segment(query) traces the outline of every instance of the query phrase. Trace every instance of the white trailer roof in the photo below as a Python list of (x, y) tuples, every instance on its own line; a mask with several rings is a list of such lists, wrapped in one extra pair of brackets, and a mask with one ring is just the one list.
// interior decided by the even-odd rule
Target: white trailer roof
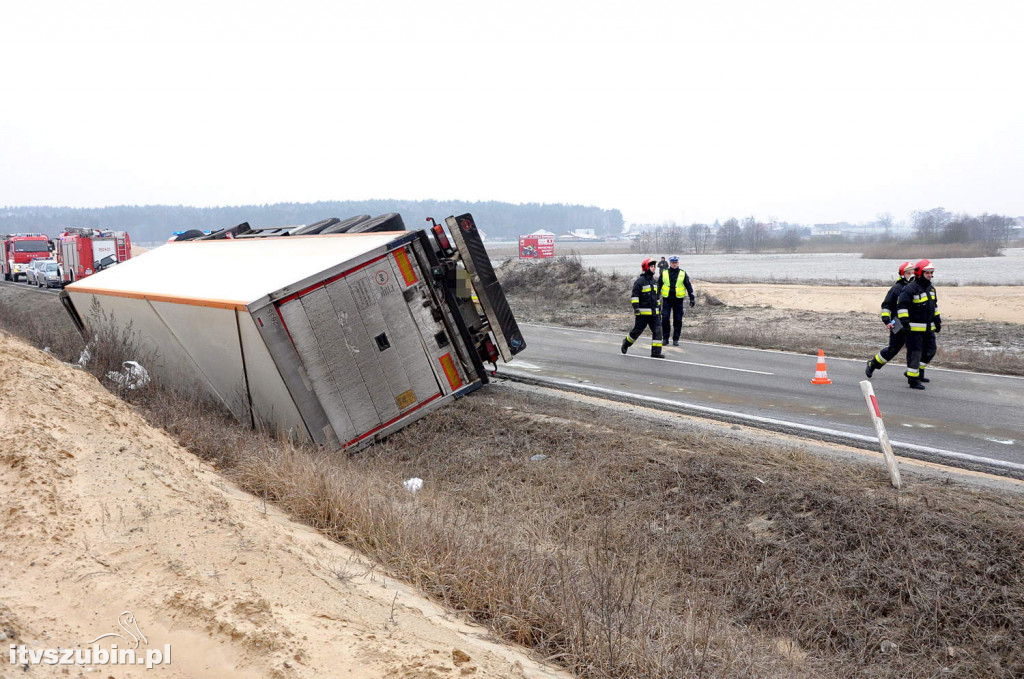
[(67, 286), (68, 291), (118, 296), (126, 296), (218, 307), (239, 308), (297, 282), (363, 255), (408, 234), (410, 232), (373, 232), (367, 233), (171, 242)]

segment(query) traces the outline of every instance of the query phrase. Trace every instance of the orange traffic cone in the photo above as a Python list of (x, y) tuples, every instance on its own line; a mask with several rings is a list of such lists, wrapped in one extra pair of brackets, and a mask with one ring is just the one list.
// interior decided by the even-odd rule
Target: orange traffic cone
[(810, 384), (832, 384), (831, 380), (828, 378), (824, 355), (824, 351), (820, 348), (819, 351), (815, 375)]

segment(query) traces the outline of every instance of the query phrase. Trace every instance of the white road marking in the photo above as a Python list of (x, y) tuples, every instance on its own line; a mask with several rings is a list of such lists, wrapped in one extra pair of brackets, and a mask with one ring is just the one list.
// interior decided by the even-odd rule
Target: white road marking
[(774, 375), (774, 373), (745, 369), (692, 362), (678, 360), (666, 358), (658, 359), (648, 356), (628, 356), (632, 358), (636, 358), (652, 360), (668, 363), (676, 363), (710, 368), (766, 375)]

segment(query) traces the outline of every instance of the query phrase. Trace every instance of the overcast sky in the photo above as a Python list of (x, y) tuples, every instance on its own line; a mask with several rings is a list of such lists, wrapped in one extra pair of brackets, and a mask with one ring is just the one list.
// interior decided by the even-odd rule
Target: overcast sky
[(913, 210), (942, 206), (954, 212), (1024, 214), (1024, 1), (1000, 1), (614, 1), (279, 1), (10, 0), (0, 4), (0, 205), (101, 206), (127, 204), (226, 205), (383, 198), (586, 204), (621, 210), (627, 222), (690, 222), (750, 216), (805, 223), (872, 220), (885, 211), (902, 221)]

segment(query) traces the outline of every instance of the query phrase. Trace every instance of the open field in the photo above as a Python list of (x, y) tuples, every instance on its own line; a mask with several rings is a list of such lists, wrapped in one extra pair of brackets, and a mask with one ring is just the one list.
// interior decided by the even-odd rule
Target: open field
[[(695, 280), (728, 283), (835, 285), (873, 286), (890, 284), (896, 277), (900, 259), (861, 259), (859, 253), (727, 254), (693, 255), (681, 253), (681, 265)], [(1003, 256), (991, 257), (937, 259), (935, 282), (940, 287), (982, 285), (1011, 286), (1024, 285), (1024, 248), (1007, 248)], [(556, 252), (561, 256), (579, 256), (584, 266), (606, 274), (615, 273), (633, 278), (639, 273), (639, 263), (647, 255), (594, 252), (574, 244), (560, 249), (556, 243)], [(492, 259), (499, 264), (513, 256), (501, 257), (492, 253)]]
[[(866, 314), (878, 317), (880, 305), (890, 287), (840, 286), (819, 287), (803, 285), (703, 283), (696, 280), (695, 286), (730, 306), (752, 307), (765, 306), (809, 312), (848, 313)], [(940, 310), (944, 321), (970, 322), (981, 321), (1024, 324), (1024, 286), (980, 286), (946, 287), (937, 286)]]
[[(893, 259), (902, 257), (918, 259), (924, 257), (936, 259), (955, 257), (974, 257), (985, 256), (986, 247), (978, 244), (929, 245), (915, 248), (903, 241), (884, 243), (858, 242), (838, 243), (825, 239), (810, 239), (802, 242), (793, 254), (826, 254), (842, 257), (857, 257)], [(593, 243), (565, 241), (556, 241), (556, 254), (560, 256), (577, 254), (583, 256), (606, 254), (639, 254), (632, 241), (620, 240)], [(518, 243), (509, 241), (488, 241), (487, 248), (492, 257), (499, 260), (518, 257)], [(1005, 244), (1004, 249), (1019, 249), (1024, 247), (1024, 241), (1017, 239)], [(680, 252), (664, 254), (677, 254), (685, 258), (693, 257), (687, 247)], [(715, 251), (710, 256), (735, 257)], [(777, 255), (781, 253), (772, 251), (767, 255)]]

